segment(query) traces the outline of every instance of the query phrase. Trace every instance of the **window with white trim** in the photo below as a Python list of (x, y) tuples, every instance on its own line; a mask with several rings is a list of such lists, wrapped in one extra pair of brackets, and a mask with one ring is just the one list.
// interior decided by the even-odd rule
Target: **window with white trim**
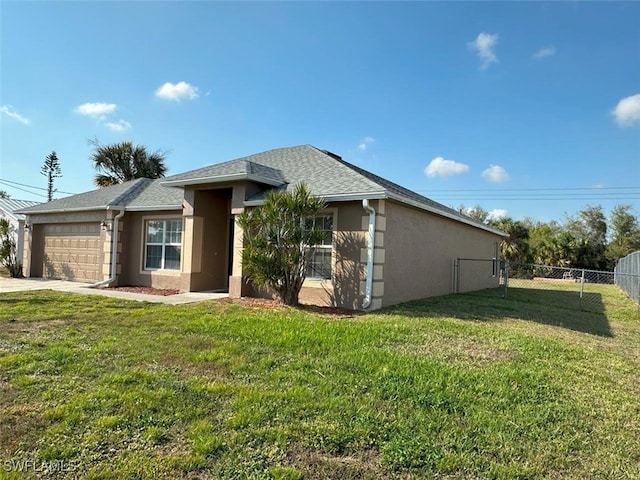
[(334, 222), (334, 218), (333, 214), (325, 214), (305, 219), (305, 229), (314, 229), (326, 232), (323, 242), (313, 246), (313, 251), (310, 262), (307, 267), (306, 277), (313, 279), (331, 279), (332, 269), (332, 238)]
[(182, 237), (182, 218), (169, 218), (167, 219), (161, 219), (145, 220), (144, 270), (180, 270), (181, 245)]

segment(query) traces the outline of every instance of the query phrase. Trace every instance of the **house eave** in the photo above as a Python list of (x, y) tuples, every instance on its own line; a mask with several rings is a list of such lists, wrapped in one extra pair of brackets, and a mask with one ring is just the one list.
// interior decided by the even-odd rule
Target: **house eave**
[(27, 212), (21, 213), (24, 215), (47, 214), (64, 213), (78, 212), (107, 210), (115, 206), (103, 205), (102, 206), (80, 207), (56, 209), (31, 210)]
[(180, 205), (157, 205), (155, 206), (142, 206), (126, 207), (125, 210), (130, 212), (149, 211), (153, 211), (176, 210), (181, 210), (184, 208)]
[(14, 212), (12, 212), (4, 210), (2, 215), (0, 215), (0, 217), (3, 216), (8, 219), (12, 221), (18, 221), (22, 219), (24, 219), (24, 214), (17, 214)]
[(179, 180), (172, 180), (161, 182), (161, 185), (169, 187), (182, 187), (207, 184), (212, 184), (239, 181), (251, 181), (275, 187), (282, 185), (283, 182), (269, 178), (247, 173), (236, 174), (220, 175)]
[[(322, 198), (326, 203), (335, 202), (360, 201), (364, 199), (368, 199), (373, 200), (386, 198), (386, 193), (382, 191), (380, 192), (345, 194), (318, 195), (317, 197)], [(258, 200), (248, 200), (243, 202), (244, 207), (253, 207), (261, 205), (265, 202), (263, 198)]]

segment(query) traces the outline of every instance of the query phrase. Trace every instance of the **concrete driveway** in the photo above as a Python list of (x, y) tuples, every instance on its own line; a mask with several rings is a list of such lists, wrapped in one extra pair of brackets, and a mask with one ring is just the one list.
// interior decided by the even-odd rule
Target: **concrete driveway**
[(135, 293), (106, 289), (92, 288), (86, 283), (64, 281), (34, 278), (22, 279), (0, 277), (0, 294), (23, 291), (46, 290), (51, 290), (81, 294), (98, 295), (129, 300), (144, 301), (174, 305), (191, 303), (203, 301), (220, 299), (229, 297), (227, 293), (200, 292), (191, 292), (165, 296)]

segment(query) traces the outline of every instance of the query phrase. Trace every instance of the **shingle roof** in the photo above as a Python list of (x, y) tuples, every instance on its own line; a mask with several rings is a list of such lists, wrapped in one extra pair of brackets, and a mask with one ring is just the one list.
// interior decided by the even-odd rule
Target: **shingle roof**
[(273, 186), (277, 186), (285, 183), (283, 172), (279, 169), (270, 167), (262, 163), (254, 163), (248, 157), (209, 166), (168, 177), (163, 180), (163, 185), (175, 185), (179, 186), (192, 185), (206, 183), (216, 183), (225, 181), (250, 180)]
[[(347, 162), (337, 155), (310, 145), (302, 145), (271, 150), (167, 178), (162, 183), (173, 185), (188, 185), (194, 183), (213, 183), (224, 180), (226, 175), (243, 172), (247, 165), (258, 166), (281, 172), (282, 183), (276, 186), (282, 190), (290, 190), (300, 183), (306, 183), (312, 194), (323, 198), (328, 201), (335, 201), (351, 199), (378, 198), (389, 198), (408, 204), (491, 231), (495, 230), (464, 215), (455, 210)], [(266, 192), (261, 192), (247, 200), (246, 205), (256, 205), (263, 202)]]
[(165, 207), (169, 209), (181, 208), (183, 196), (182, 190), (163, 186), (159, 180), (141, 178), (115, 185), (63, 198), (21, 209), (20, 213), (29, 214), (70, 211), (99, 210), (109, 207), (127, 207), (146, 206), (156, 209)]
[(25, 218), (23, 214), (15, 213), (19, 210), (33, 206), (38, 204), (39, 202), (34, 201), (22, 200), (10, 198), (0, 198), (0, 210), (4, 212), (6, 216), (8, 216), (16, 220), (22, 220)]
[(342, 164), (333, 156), (310, 145), (303, 145), (276, 149), (252, 155), (227, 162), (202, 168), (195, 171), (166, 178), (163, 183), (171, 185), (189, 185), (197, 179), (197, 183), (213, 183), (224, 180), (227, 175), (242, 173), (247, 165), (252, 165), (254, 169), (261, 168), (260, 173), (269, 172), (270, 180), (278, 180), (277, 186), (283, 189), (290, 188), (304, 181), (309, 187), (312, 194), (324, 197), (351, 194), (381, 193), (384, 189), (352, 169), (346, 163)]
[[(117, 206), (132, 210), (180, 209), (183, 197), (182, 187), (189, 185), (200, 185), (234, 181), (251, 181), (265, 185), (269, 189), (289, 190), (301, 183), (306, 183), (313, 195), (332, 201), (387, 198), (407, 204), (496, 233), (501, 233), (437, 202), (347, 162), (333, 153), (308, 145), (276, 149), (205, 167), (158, 180), (139, 179), (19, 210), (28, 214), (62, 211), (94, 210)], [(264, 200), (265, 191), (247, 200), (245, 206), (258, 205)]]

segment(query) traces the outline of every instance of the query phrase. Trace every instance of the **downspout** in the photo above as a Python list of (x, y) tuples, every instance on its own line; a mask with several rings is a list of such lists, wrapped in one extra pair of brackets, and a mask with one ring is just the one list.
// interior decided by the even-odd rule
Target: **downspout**
[(369, 213), (368, 232), (367, 255), (367, 267), (365, 283), (365, 297), (362, 304), (362, 308), (366, 309), (370, 307), (372, 302), (373, 268), (374, 264), (375, 228), (376, 213), (373, 207), (369, 206), (369, 199), (363, 199), (362, 202), (363, 209)]
[[(111, 284), (116, 278), (117, 266), (117, 261), (118, 229), (119, 221), (125, 213), (124, 207), (121, 207), (121, 209), (117, 215), (113, 218), (112, 231), (112, 254), (110, 272), (110, 277), (106, 280), (90, 285), (90, 289), (91, 288), (99, 287)], [(108, 211), (111, 207), (107, 207)]]

